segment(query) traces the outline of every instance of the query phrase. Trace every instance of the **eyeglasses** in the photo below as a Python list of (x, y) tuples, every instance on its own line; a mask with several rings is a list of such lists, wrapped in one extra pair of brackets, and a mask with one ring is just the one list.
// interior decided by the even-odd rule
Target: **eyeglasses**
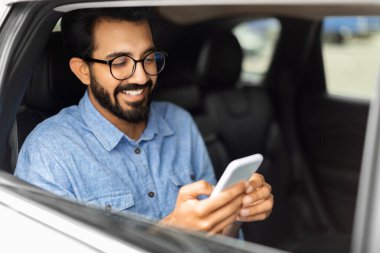
[(136, 69), (136, 64), (141, 62), (144, 70), (148, 75), (153, 76), (158, 75), (164, 69), (165, 63), (165, 59), (167, 55), (166, 52), (156, 51), (149, 53), (140, 60), (136, 60), (131, 57), (127, 55), (121, 55), (109, 60), (101, 60), (88, 57), (84, 58), (85, 61), (92, 62), (100, 63), (109, 65), (111, 75), (118, 80), (125, 80), (131, 77), (134, 73)]

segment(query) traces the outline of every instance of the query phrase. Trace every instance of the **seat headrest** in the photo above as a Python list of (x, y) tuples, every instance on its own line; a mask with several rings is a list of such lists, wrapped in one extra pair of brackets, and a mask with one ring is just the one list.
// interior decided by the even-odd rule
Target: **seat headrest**
[(63, 108), (77, 103), (83, 95), (86, 88), (72, 72), (69, 66), (69, 55), (65, 49), (59, 32), (54, 32), (49, 39), (45, 51), (40, 59), (32, 77), (31, 82), (25, 95), (24, 102), (25, 105), (34, 109), (52, 113), (56, 113)]
[(243, 54), (242, 49), (236, 37), (230, 32), (220, 32), (206, 39), (201, 52), (200, 60), (198, 66), (198, 70), (202, 79), (202, 84), (203, 88), (213, 88), (216, 84), (219, 88), (224, 87), (233, 87), (239, 79), (241, 73)]
[(152, 99), (172, 102), (180, 106), (190, 112), (194, 114), (198, 113), (202, 108), (199, 82), (199, 78), (197, 74), (197, 62), (200, 49), (202, 45), (199, 40), (193, 41), (186, 37), (175, 41), (169, 48), (167, 62), (163, 71), (158, 77), (158, 86)]

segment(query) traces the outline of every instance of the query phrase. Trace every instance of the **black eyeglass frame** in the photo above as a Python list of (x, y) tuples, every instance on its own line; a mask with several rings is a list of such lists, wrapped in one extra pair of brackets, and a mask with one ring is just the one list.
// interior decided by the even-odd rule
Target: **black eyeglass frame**
[[(145, 56), (139, 60), (135, 60), (135, 59), (128, 55), (119, 55), (109, 60), (104, 60), (87, 57), (86, 57), (82, 59), (88, 62), (92, 62), (104, 64), (108, 65), (110, 70), (111, 75), (117, 80), (123, 81), (131, 77), (132, 77), (135, 72), (137, 63), (141, 62), (143, 68), (146, 74), (150, 76), (155, 76), (162, 72), (165, 66), (166, 62), (166, 58), (168, 55), (166, 52), (162, 51), (154, 51), (149, 53)], [(112, 72), (112, 64), (114, 60), (122, 56), (127, 57), (133, 60), (134, 64), (131, 74), (125, 78), (122, 79), (116, 78)], [(160, 71), (157, 72), (157, 74), (151, 74), (146, 71), (144, 64), (144, 62), (149, 55), (150, 55), (154, 53), (161, 53), (164, 57), (164, 63)]]

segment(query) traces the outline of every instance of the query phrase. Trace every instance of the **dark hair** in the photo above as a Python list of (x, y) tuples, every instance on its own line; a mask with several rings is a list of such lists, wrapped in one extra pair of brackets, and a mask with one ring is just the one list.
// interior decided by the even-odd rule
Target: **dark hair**
[(83, 9), (75, 10), (67, 13), (62, 17), (61, 26), (64, 44), (66, 48), (72, 56), (83, 58), (91, 56), (94, 49), (93, 30), (97, 22), (104, 20), (128, 21), (137, 22), (145, 21), (149, 22), (155, 12), (155, 9), (151, 7), (130, 7), (128, 8), (105, 8)]

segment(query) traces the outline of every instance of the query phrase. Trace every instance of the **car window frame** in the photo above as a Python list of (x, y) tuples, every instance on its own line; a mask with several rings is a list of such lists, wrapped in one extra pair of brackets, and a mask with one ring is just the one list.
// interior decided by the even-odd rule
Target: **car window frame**
[[(379, 77), (375, 89), (375, 93), (370, 102), (370, 107), (367, 126), (361, 171), (356, 205), (352, 238), (351, 252), (373, 253), (377, 252), (380, 247), (380, 242), (378, 239), (380, 236), (380, 209), (380, 161), (379, 157), (380, 147), (380, 79)], [(378, 76), (380, 77), (380, 70)]]

